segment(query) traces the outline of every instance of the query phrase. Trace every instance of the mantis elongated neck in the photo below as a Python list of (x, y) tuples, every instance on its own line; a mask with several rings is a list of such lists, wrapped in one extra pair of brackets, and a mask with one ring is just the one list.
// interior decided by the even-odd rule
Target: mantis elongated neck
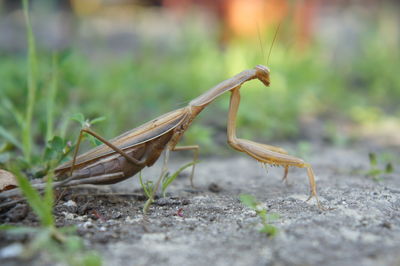
[(193, 100), (189, 104), (190, 106), (199, 107), (204, 107), (210, 103), (216, 98), (225, 92), (233, 89), (239, 86), (245, 82), (252, 79), (256, 78), (256, 69), (249, 69), (251, 70), (246, 70), (238, 74), (233, 77), (222, 82), (214, 87), (210, 89), (206, 92)]

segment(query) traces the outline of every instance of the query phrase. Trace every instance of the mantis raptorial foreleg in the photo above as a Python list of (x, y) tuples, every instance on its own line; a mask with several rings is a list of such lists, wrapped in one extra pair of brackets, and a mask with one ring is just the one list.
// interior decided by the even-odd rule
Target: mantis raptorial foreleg
[(236, 138), (236, 117), (240, 102), (240, 93), (239, 91), (240, 87), (237, 87), (231, 91), (231, 98), (229, 110), (227, 133), (228, 133), (228, 143), (236, 150), (246, 153), (260, 162), (275, 165), (283, 166), (285, 169), (284, 180), (286, 180), (289, 165), (301, 168), (306, 168), (310, 185), (311, 194), (307, 200), (309, 200), (313, 197), (315, 197), (320, 208), (322, 208), (317, 195), (315, 179), (311, 165), (298, 158), (283, 153), (281, 149), (276, 147), (272, 147), (268, 145), (258, 143), (248, 140)]

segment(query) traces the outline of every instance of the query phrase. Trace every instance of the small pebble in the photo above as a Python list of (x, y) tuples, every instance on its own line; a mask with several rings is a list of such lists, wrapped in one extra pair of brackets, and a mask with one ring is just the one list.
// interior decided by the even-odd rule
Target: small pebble
[(164, 206), (176, 204), (176, 201), (169, 198), (162, 198), (158, 199), (155, 203), (155, 205), (162, 206)]
[(107, 231), (107, 228), (105, 226), (101, 226), (99, 229), (99, 231), (103, 232)]
[(27, 215), (29, 210), (26, 204), (17, 204), (15, 207), (8, 211), (6, 215), (8, 219), (8, 221), (13, 222), (17, 222), (23, 220)]
[(386, 221), (382, 223), (381, 226), (388, 229), (392, 229), (392, 224)]
[(111, 217), (113, 219), (118, 219), (122, 217), (122, 213), (120, 212), (114, 212)]
[(74, 219), (74, 214), (67, 212), (63, 212), (63, 213), (65, 217), (65, 219), (71, 220)]
[(128, 216), (125, 218), (125, 222), (131, 224), (135, 223), (135, 220)]
[(69, 200), (63, 204), (64, 206), (71, 207), (76, 207), (77, 206), (76, 202), (72, 200)]
[(23, 251), (23, 245), (19, 243), (15, 243), (1, 249), (0, 252), (0, 259), (4, 259), (11, 258), (19, 257)]
[(86, 221), (88, 222), (83, 223), (83, 227), (86, 229), (93, 228), (94, 226), (94, 224), (90, 221)]
[(190, 204), (190, 200), (188, 199), (183, 199), (181, 203), (183, 204), (181, 205), (189, 205)]
[(215, 193), (219, 193), (222, 189), (219, 185), (215, 183), (211, 183), (208, 188), (209, 190), (210, 191)]

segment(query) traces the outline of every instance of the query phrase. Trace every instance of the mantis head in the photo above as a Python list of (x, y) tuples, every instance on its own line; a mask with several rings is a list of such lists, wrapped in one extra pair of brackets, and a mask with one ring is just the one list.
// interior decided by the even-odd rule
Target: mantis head
[(264, 83), (266, 87), (270, 85), (270, 71), (268, 67), (262, 65), (258, 65), (255, 67), (256, 73), (257, 79), (258, 79)]

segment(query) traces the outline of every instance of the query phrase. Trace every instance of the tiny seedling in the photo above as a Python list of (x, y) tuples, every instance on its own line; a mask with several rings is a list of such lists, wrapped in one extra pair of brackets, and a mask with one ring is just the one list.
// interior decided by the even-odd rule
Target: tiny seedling
[(370, 154), (369, 152), (369, 157), (370, 169), (366, 172), (366, 176), (372, 178), (375, 182), (383, 181), (383, 175), (392, 173), (394, 170), (393, 166), (391, 162), (387, 162), (384, 168), (380, 168), (378, 164), (378, 159), (376, 154), (371, 152)]
[(265, 233), (268, 237), (272, 237), (276, 235), (278, 233), (278, 229), (274, 226), (268, 223), (279, 218), (280, 217), (276, 214), (268, 214), (266, 209), (264, 208), (260, 202), (258, 202), (254, 196), (247, 194), (241, 194), (239, 198), (242, 203), (242, 204), (255, 211), (258, 216), (260, 217), (261, 221), (262, 227), (260, 230), (261, 233)]
[(94, 251), (85, 251), (83, 244), (82, 239), (75, 235), (75, 229), (70, 227), (58, 228), (56, 227), (54, 218), (52, 213), (54, 201), (52, 186), (52, 178), (48, 178), (43, 196), (40, 195), (39, 191), (32, 187), (31, 183), (16, 169), (12, 169), (15, 175), (21, 190), (33, 212), (39, 217), (40, 227), (36, 228), (25, 226), (0, 225), (0, 230), (4, 230), (11, 234), (29, 234), (33, 235), (32, 239), (26, 247), (21, 255), (22, 258), (30, 258), (39, 251), (47, 251), (51, 257), (56, 260), (65, 262), (70, 265), (90, 265), (92, 266), (101, 265), (101, 259)]
[(176, 179), (179, 174), (187, 168), (194, 165), (194, 164), (198, 163), (198, 161), (194, 161), (186, 164), (180, 168), (174, 173), (171, 176), (167, 173), (162, 180), (162, 192), (164, 198), (166, 195), (166, 191), (169, 185)]
[[(154, 184), (154, 182), (149, 180), (145, 182), (143, 182), (142, 172), (140, 172), (139, 175), (139, 180), (141, 187), (142, 188), (147, 199), (143, 209), (144, 214), (146, 214), (148, 210), (148, 209), (153, 202), (154, 200), (154, 196), (156, 193), (158, 188), (159, 187)], [(161, 186), (163, 198), (164, 197), (166, 196), (166, 191), (169, 186), (177, 177), (182, 171), (191, 166), (197, 163), (199, 161), (194, 161), (184, 165), (171, 175), (170, 176), (168, 172), (161, 178), (162, 182)]]
[(151, 197), (152, 192), (154, 188), (154, 182), (150, 180), (143, 182), (143, 178), (142, 173), (141, 171), (139, 174), (139, 179), (141, 187), (142, 188), (145, 195), (149, 200)]

